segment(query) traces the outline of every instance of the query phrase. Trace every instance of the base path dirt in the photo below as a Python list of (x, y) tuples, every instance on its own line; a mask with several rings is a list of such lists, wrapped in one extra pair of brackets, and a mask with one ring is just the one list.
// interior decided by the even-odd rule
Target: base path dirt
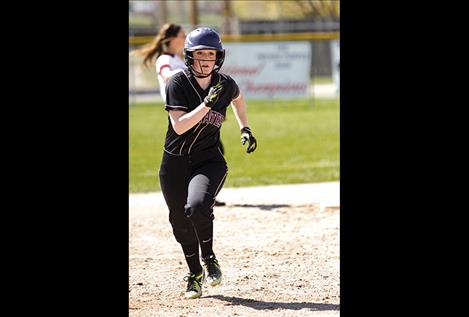
[(168, 218), (168, 211), (161, 193), (133, 194), (129, 195), (129, 316), (217, 316), (340, 316), (340, 182), (324, 183), (234, 188), (223, 188), (218, 196), (218, 200), (225, 202), (226, 206), (214, 208), (214, 250), (224, 275), (221, 285), (214, 287), (204, 285), (202, 298), (192, 300), (183, 298), (186, 284), (183, 280), (187, 268), (181, 248), (174, 238)]

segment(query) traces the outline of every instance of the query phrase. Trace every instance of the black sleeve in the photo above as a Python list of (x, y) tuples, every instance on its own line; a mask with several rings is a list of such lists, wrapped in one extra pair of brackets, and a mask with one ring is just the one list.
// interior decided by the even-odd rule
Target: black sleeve
[(166, 102), (165, 109), (166, 111), (173, 110), (179, 110), (188, 112), (189, 108), (188, 109), (188, 104), (189, 104), (182, 85), (180, 83), (174, 75), (168, 82), (165, 89), (166, 95)]

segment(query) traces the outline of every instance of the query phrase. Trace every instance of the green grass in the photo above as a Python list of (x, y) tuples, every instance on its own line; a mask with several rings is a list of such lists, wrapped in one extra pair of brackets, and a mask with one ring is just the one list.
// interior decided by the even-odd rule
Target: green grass
[[(339, 180), (340, 175), (339, 154), (340, 147), (339, 132), (339, 99), (317, 100), (311, 106), (311, 100), (269, 101), (248, 101), (249, 124), (258, 141), (257, 151), (248, 155), (240, 143), (240, 133), (231, 106), (227, 113), (227, 119), (222, 126), (222, 138), (229, 170), (225, 187), (332, 181)], [(160, 190), (158, 172), (167, 125), (167, 115), (160, 103), (136, 104), (129, 108), (130, 129), (129, 134), (130, 177), (129, 192), (151, 192)]]

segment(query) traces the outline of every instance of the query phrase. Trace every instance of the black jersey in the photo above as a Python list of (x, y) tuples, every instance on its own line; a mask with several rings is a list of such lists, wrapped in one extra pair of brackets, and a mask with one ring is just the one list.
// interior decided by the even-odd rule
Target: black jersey
[(187, 69), (172, 76), (168, 82), (166, 88), (166, 103), (165, 110), (178, 110), (189, 112), (198, 107), (207, 95), (211, 86), (216, 85), (219, 81), (223, 85), (223, 89), (217, 101), (203, 119), (193, 127), (181, 135), (179, 135), (174, 131), (168, 114), (168, 128), (164, 148), (167, 152), (177, 155), (186, 155), (201, 151), (218, 147), (220, 142), (220, 131), (222, 123), (225, 119), (227, 107), (230, 105), (232, 100), (238, 97), (239, 93), (239, 88), (235, 81), (229, 76), (225, 74), (216, 73), (212, 75), (211, 82), (207, 89), (203, 90), (199, 85), (194, 77)]

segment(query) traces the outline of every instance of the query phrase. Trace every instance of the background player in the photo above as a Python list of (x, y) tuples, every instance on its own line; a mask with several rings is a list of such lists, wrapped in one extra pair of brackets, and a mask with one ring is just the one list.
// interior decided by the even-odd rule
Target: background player
[(143, 64), (147, 67), (152, 67), (154, 63), (155, 65), (160, 88), (160, 94), (163, 100), (165, 100), (165, 93), (166, 83), (170, 78), (170, 77), (186, 68), (185, 64), (181, 57), (183, 52), (185, 37), (185, 33), (180, 25), (167, 23), (162, 26), (153, 41), (150, 45), (133, 51), (132, 55), (144, 57)]

